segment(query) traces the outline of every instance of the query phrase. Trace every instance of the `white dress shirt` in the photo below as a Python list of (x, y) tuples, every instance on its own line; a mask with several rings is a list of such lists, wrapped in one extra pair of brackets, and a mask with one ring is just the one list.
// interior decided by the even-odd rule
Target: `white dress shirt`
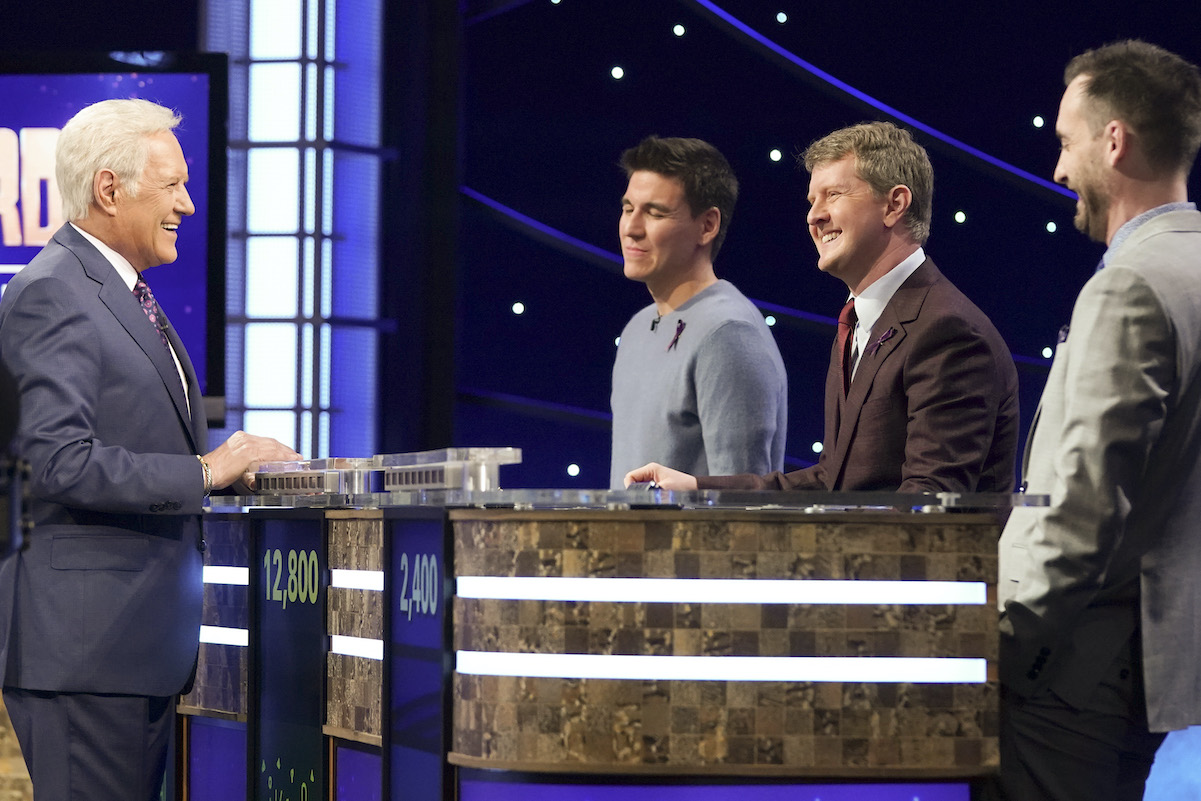
[(873, 328), (896, 291), (925, 260), (924, 250), (919, 246), (916, 251), (887, 273), (875, 281), (857, 296), (851, 295), (855, 301), (854, 309), (857, 319), (854, 335), (854, 365), (852, 369), (852, 378), (859, 362), (858, 356), (863, 353), (870, 343)]

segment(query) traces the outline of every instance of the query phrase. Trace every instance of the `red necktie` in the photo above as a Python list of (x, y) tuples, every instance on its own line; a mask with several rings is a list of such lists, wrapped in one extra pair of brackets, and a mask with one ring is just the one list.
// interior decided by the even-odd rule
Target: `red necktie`
[(854, 308), (854, 297), (847, 301), (838, 318), (838, 330), (837, 347), (839, 362), (839, 367), (842, 380), (842, 388), (844, 396), (848, 394), (851, 375), (851, 369), (850, 358), (852, 350), (848, 345), (853, 334), (857, 320)]
[(165, 332), (167, 324), (156, 301), (147, 284), (140, 273), (132, 291), (149, 320), (156, 330), (164, 347), (170, 352), (170, 347)]

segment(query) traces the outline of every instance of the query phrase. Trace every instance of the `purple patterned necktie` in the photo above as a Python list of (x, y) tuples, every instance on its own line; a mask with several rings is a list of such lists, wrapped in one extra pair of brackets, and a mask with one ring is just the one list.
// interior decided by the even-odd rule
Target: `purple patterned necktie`
[(154, 326), (164, 347), (170, 352), (170, 347), (165, 332), (167, 324), (155, 299), (148, 285), (139, 274), (132, 291), (152, 325)]

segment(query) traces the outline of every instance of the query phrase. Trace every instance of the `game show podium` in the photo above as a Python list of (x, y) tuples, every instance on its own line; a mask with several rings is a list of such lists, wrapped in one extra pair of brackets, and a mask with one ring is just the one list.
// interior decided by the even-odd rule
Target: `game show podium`
[(279, 799), (605, 799), (729, 797), (733, 785), (747, 801), (802, 786), (823, 786), (821, 798), (969, 798), (969, 785), (989, 779), (997, 767), (996, 542), (1008, 498), (526, 490), (403, 490), (244, 498), (208, 513), (203, 646), (194, 690), (180, 703), (183, 720), (177, 766), (178, 797)]
[(790, 786), (823, 785), (819, 798), (967, 799), (995, 774), (998, 764), (996, 549), (1002, 514), (995, 509), (962, 510), (898, 496), (805, 498), (773, 494), (738, 497), (683, 498), (682, 508), (592, 509), (451, 509), (456, 557), (454, 721), (450, 762), (459, 768), (459, 799), (688, 799), (732, 797), (775, 799)]
[[(451, 586), (443, 571), (445, 515), (440, 507), (410, 509), (352, 510), (257, 509), (241, 513), (212, 513), (205, 525), (212, 565), (206, 586), (200, 662), (193, 690), (178, 707), (184, 719), (179, 750), (180, 797), (195, 801), (238, 798), (304, 801), (322, 799), (440, 798), (449, 767), (444, 763), (449, 629), (448, 598), (437, 597)], [(395, 776), (396, 788), (384, 783)]]

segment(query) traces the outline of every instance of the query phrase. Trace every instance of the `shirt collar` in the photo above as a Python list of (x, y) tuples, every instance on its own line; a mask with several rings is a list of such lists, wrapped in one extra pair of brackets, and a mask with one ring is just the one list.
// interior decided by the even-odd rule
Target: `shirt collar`
[(128, 260), (96, 237), (71, 223), (72, 227), (96, 248), (111, 264), (130, 290), (132, 291), (138, 277), (138, 273)]
[(1141, 226), (1160, 215), (1176, 211), (1195, 210), (1197, 206), (1191, 202), (1172, 202), (1155, 207), (1132, 218), (1122, 225), (1112, 238), (1108, 247), (1103, 255), (1098, 270), (1107, 264), (1108, 255), (1115, 250)]
[(916, 251), (891, 270), (862, 291), (855, 299), (855, 312), (858, 321), (855, 336), (861, 351), (866, 344), (865, 340), (870, 336), (872, 329), (896, 291), (926, 259), (923, 248), (919, 247)]

